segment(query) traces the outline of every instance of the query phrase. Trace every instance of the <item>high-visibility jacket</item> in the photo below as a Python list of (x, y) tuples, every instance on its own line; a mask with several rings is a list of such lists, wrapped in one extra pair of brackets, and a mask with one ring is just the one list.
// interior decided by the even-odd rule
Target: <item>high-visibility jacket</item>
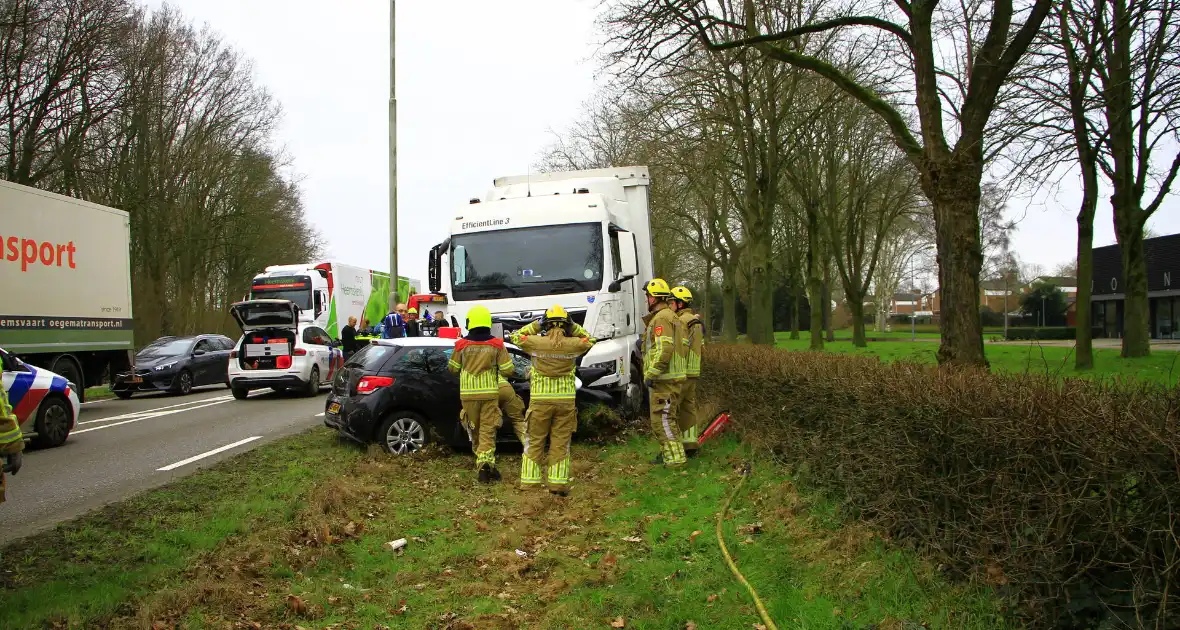
[(644, 319), (646, 326), (644, 341), (644, 366), (643, 375), (645, 380), (673, 382), (682, 382), (686, 377), (687, 348), (684, 343), (684, 325), (674, 312), (667, 304), (659, 303)]
[[(570, 321), (567, 330), (567, 336), (571, 336), (587, 339), (592, 343), (596, 341), (583, 327), (574, 322)], [(536, 335), (541, 334), (541, 320), (534, 320), (517, 331), (513, 334), (526, 335)]]
[(687, 347), (686, 376), (691, 379), (700, 377), (701, 361), (705, 334), (703, 324), (698, 316), (689, 309), (685, 308), (678, 312), (678, 316), (685, 326), (685, 342)]
[(548, 335), (523, 335), (518, 332), (512, 336), (513, 343), (530, 354), (532, 358), (532, 364), (530, 380), (530, 401), (553, 401), (574, 400), (576, 396), (575, 373), (577, 358), (589, 350), (593, 342), (585, 337), (563, 337), (556, 341)]
[(22, 451), (24, 447), (23, 436), (20, 429), (18, 420), (9, 402), (6, 391), (0, 386), (0, 454), (9, 454)]
[(460, 374), (460, 400), (497, 400), (501, 375), (508, 376), (514, 372), (514, 365), (509, 354), (504, 346), (503, 340), (485, 335), (472, 339), (471, 335), (457, 341), (448, 364), (449, 371)]

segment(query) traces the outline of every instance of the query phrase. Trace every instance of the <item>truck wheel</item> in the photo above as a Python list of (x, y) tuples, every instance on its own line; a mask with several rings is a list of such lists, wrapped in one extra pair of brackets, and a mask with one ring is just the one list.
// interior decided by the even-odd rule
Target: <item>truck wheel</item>
[(313, 366), (308, 383), (306, 384), (305, 395), (310, 397), (318, 394), (320, 389), (320, 375), (318, 366)]
[(45, 399), (40, 405), (34, 425), (37, 435), (35, 442), (38, 447), (54, 447), (59, 446), (65, 442), (69, 434), (72, 424), (72, 411), (68, 402), (60, 396), (54, 395)]
[(238, 400), (244, 400), (248, 398), (249, 390), (247, 389), (236, 387), (231, 387), (231, 391), (234, 398)]
[(71, 356), (67, 355), (61, 355), (55, 359), (50, 370), (56, 373), (75, 385), (78, 389), (77, 393), (79, 397), (80, 401), (84, 401), (84, 393), (86, 386), (81, 368), (77, 361)]

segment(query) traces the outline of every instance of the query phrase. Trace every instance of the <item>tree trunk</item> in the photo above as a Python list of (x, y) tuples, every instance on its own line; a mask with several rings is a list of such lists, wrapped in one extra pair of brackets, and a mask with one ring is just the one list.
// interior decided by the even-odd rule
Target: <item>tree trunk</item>
[(823, 350), (824, 346), (823, 335), (823, 289), (821, 265), (820, 261), (822, 256), (817, 211), (813, 204), (809, 203), (807, 207), (807, 228), (808, 240), (807, 263), (807, 278), (810, 319), (810, 350)]
[(703, 284), (703, 295), (701, 301), (700, 309), (697, 313), (702, 322), (706, 339), (708, 339), (712, 333), (711, 311), (711, 294), (713, 263), (711, 259), (706, 259), (706, 271)]
[(790, 339), (795, 340), (800, 339), (800, 334), (802, 310), (802, 305), (804, 298), (804, 284), (797, 279), (793, 282), (794, 286), (794, 302), (792, 308), (793, 313), (791, 320), (792, 321)]
[(929, 168), (923, 173), (923, 188), (933, 205), (935, 221), (941, 295), (941, 341), (937, 356), (940, 364), (987, 366), (983, 343), (981, 320), (979, 313), (980, 302), (979, 277), (983, 258), (980, 237), (979, 205), (981, 196), (982, 160), (954, 156), (950, 162)]
[(1083, 177), (1083, 199), (1081, 208), (1077, 217), (1078, 231), (1076, 312), (1076, 329), (1075, 370), (1087, 370), (1093, 368), (1092, 331), (1092, 306), (1091, 301), (1093, 277), (1093, 226), (1097, 203), (1097, 178), (1095, 164), (1082, 165)]
[(747, 335), (752, 343), (763, 345), (774, 345), (773, 306), (773, 286), (771, 268), (773, 255), (772, 250), (771, 230), (767, 230), (762, 234), (751, 235), (750, 252), (750, 301), (748, 315)]
[[(1150, 313), (1147, 292), (1147, 279), (1142, 224), (1139, 220), (1140, 211), (1136, 208), (1121, 208), (1115, 204), (1114, 212), (1116, 233), (1121, 251), (1123, 269), (1124, 325), (1121, 357), (1147, 357), (1150, 353)], [(1117, 191), (1113, 199), (1116, 203), (1120, 202)]]
[(853, 343), (855, 347), (867, 348), (866, 332), (864, 318), (864, 296), (854, 292), (846, 291), (846, 297), (850, 314), (852, 318), (853, 332)]
[(736, 343), (738, 335), (736, 316), (736, 304), (737, 296), (735, 275), (736, 271), (735, 265), (731, 265), (723, 269), (722, 292), (722, 340), (727, 343)]
[(831, 276), (831, 265), (829, 262), (824, 269), (824, 298), (823, 303), (824, 323), (826, 334), (826, 342), (835, 342), (834, 331), (834, 310), (832, 305)]

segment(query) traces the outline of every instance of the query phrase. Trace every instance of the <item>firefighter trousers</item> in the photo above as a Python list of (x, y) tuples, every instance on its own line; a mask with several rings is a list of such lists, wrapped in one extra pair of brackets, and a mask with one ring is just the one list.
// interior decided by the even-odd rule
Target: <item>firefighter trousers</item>
[(680, 430), (677, 420), (677, 409), (681, 387), (681, 383), (661, 381), (655, 381), (649, 391), (650, 416), (653, 433), (661, 447), (663, 462), (666, 466), (682, 466), (686, 461)]
[(698, 448), (699, 430), (699, 417), (697, 395), (697, 378), (688, 377), (682, 384), (676, 411), (677, 424), (680, 429), (683, 446), (686, 452), (692, 452)]
[(498, 388), (499, 408), (512, 424), (513, 430), (518, 440), (524, 445), (526, 433), (525, 410), (523, 402), (517, 394), (510, 383), (502, 380)]
[(463, 425), (467, 430), (472, 443), (477, 469), (485, 464), (495, 468), (495, 444), (496, 433), (502, 421), (499, 405), (497, 399), (489, 400), (462, 400)]
[[(577, 425), (577, 408), (574, 400), (562, 401), (538, 401), (531, 403), (527, 416), (527, 432), (522, 460), (521, 487), (537, 487), (546, 482), (551, 490), (568, 488), (571, 479), (570, 474), (571, 461), (570, 444)], [(548, 452), (546, 457), (545, 447), (548, 439)]]

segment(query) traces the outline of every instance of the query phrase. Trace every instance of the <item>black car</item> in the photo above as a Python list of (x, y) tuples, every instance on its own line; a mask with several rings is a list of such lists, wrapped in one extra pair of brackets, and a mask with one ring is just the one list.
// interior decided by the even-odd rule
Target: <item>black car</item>
[(207, 334), (203, 335), (176, 337), (161, 337), (142, 349), (137, 353), (133, 370), (115, 375), (111, 389), (119, 398), (128, 399), (136, 392), (148, 392), (167, 391), (185, 395), (195, 387), (227, 383), (227, 371), (230, 352), (236, 343), (223, 335)]
[[(393, 454), (403, 454), (416, 450), (433, 441), (445, 443), (457, 448), (470, 448), (470, 440), (459, 421), (460, 403), (458, 377), (448, 371), (447, 364), (456, 340), (425, 337), (375, 341), (358, 351), (335, 375), (325, 409), (325, 424), (362, 443), (376, 442)], [(507, 345), (517, 371), (508, 379), (527, 405), (529, 394), (529, 356), (518, 348)], [(603, 375), (579, 369), (578, 407), (595, 403), (610, 404), (609, 393), (579, 387), (581, 382), (592, 382)], [(497, 442), (516, 442), (511, 425), (506, 419), (497, 434)]]

